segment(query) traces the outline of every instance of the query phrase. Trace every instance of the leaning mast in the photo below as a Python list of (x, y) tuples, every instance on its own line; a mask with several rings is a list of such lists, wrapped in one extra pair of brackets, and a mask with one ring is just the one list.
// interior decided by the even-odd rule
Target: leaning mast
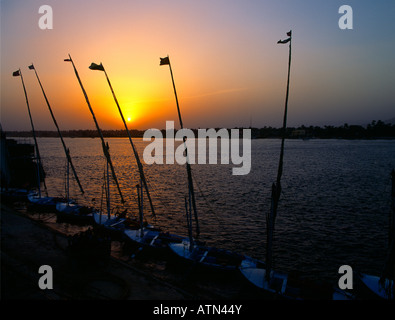
[(86, 92), (83, 86), (77, 70), (71, 57), (69, 53), (69, 59), (64, 59), (64, 61), (67, 61), (72, 63), (75, 73), (83, 93), (88, 106), (93, 118), (95, 124), (101, 140), (103, 152), (108, 164), (109, 164), (112, 174), (112, 176), (114, 180), (118, 190), (118, 192), (121, 198), (121, 202), (124, 203), (125, 201), (122, 194), (114, 168), (110, 156), (108, 144), (106, 146), (102, 132), (99, 126), (96, 118), (92, 108)]
[[(22, 74), (20, 67), (18, 70), (13, 73), (13, 76), (20, 76), (21, 78), (22, 83), (24, 91), (27, 107), (31, 125), (32, 129), (33, 138), (35, 143), (36, 149), (37, 167), (37, 171), (38, 187), (39, 197), (41, 198), (40, 174), (42, 167), (41, 159), (37, 140), (34, 126), (29, 103), (27, 93)], [(45, 190), (47, 190), (46, 186), (45, 179), (43, 181)]]
[(35, 73), (38, 81), (43, 93), (45, 99), (52, 118), (59, 135), (60, 138), (68, 161), (69, 161), (71, 167), (75, 178), (82, 194), (84, 194), (84, 191), (80, 182), (73, 164), (71, 158), (70, 154), (67, 152), (67, 148), (64, 141), (56, 120), (46, 95), (36, 70), (33, 64), (29, 66), (29, 70), (34, 70)]
[[(196, 224), (196, 230), (198, 236), (200, 233), (200, 229), (198, 221), (197, 209), (196, 206), (194, 189), (192, 177), (191, 167), (188, 158), (188, 152), (186, 144), (186, 139), (184, 135), (183, 140), (185, 147), (187, 162), (186, 160), (186, 165), (188, 178), (188, 182), (189, 196), (191, 197), (192, 203)], [(168, 56), (164, 58), (160, 58), (160, 65), (169, 65), (172, 81), (175, 96), (178, 114), (181, 129), (184, 129), (180, 110), (178, 100), (175, 84), (171, 66), (169, 56)]]
[(139, 171), (142, 182), (146, 191), (152, 212), (153, 216), (155, 216), (155, 212), (152, 201), (149, 191), (147, 182), (146, 181), (142, 165), (137, 151), (132, 140), (132, 138), (130, 132), (128, 128), (121, 109), (108, 76), (102, 64), (98, 65), (94, 63), (93, 62), (89, 68), (92, 70), (97, 70), (104, 71), (105, 75), (113, 96), (114, 100), (116, 104), (126, 131), (135, 156)]
[(276, 43), (281, 44), (285, 44), (289, 42), (289, 50), (288, 73), (286, 95), (283, 121), (282, 136), (280, 156), (278, 169), (277, 178), (276, 182), (272, 184), (271, 207), (270, 212), (266, 215), (267, 229), (267, 239), (266, 262), (266, 281), (270, 281), (270, 275), (273, 263), (273, 254), (272, 249), (274, 234), (275, 219), (276, 219), (278, 204), (281, 192), (281, 179), (283, 170), (283, 166), (284, 146), (286, 133), (288, 104), (289, 88), (290, 77), (291, 59), (292, 30), (286, 34), (290, 37), (285, 40), (280, 40)]

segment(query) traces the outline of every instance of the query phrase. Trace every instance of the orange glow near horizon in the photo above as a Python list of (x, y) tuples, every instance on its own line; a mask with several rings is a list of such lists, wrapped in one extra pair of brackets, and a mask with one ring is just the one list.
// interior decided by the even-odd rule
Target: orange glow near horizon
[[(89, 69), (91, 63), (103, 64), (108, 75), (125, 119), (131, 129), (165, 128), (166, 121), (173, 120), (178, 127), (178, 115), (169, 66), (159, 66), (160, 59), (169, 55), (184, 125), (187, 128), (204, 128), (281, 126), (287, 78), (288, 46), (276, 44), (292, 27), (294, 39), (290, 91), (289, 125), (316, 125), (340, 123), (368, 123), (373, 119), (393, 117), (394, 98), (393, 93), (394, 73), (388, 73), (388, 66), (392, 61), (392, 45), (386, 40), (391, 37), (388, 14), (394, 5), (387, 2), (365, 5), (382, 13), (377, 25), (369, 25), (365, 21), (351, 32), (339, 30), (331, 12), (336, 15), (338, 7), (333, 3), (309, 2), (303, 4), (288, 0), (282, 2), (268, 1), (193, 1), (171, 0), (164, 5), (161, 0), (143, 1), (116, 0), (109, 2), (47, 0), (55, 13), (53, 30), (41, 30), (37, 23), (39, 16), (36, 11), (43, 3), (38, 0), (25, 1), (7, 1), (2, 4), (1, 125), (5, 131), (31, 130), (21, 81), (11, 73), (21, 68), (25, 83), (36, 130), (55, 130), (34, 72), (27, 68), (31, 63), (35, 65), (61, 130), (95, 129), (95, 125), (70, 62), (63, 62), (70, 54), (75, 64), (100, 127), (105, 130), (125, 128), (103, 72)], [(362, 4), (355, 4), (356, 11), (369, 12)], [(312, 16), (305, 12), (316, 12)]]

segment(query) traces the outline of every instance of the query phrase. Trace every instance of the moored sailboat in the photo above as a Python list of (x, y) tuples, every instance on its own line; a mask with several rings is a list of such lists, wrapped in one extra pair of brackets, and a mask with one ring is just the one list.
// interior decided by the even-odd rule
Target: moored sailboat
[(93, 214), (95, 210), (93, 207), (86, 206), (78, 204), (74, 202), (69, 201), (63, 202), (65, 201), (60, 201), (56, 203), (57, 217), (57, 222), (66, 222), (74, 224), (91, 224), (94, 222), (93, 218)]
[[(25, 189), (21, 189), (13, 191), (14, 195), (13, 196), (21, 199), (28, 200), (31, 202), (35, 200), (36, 198), (41, 199), (42, 197), (41, 183), (43, 183), (46, 193), (47, 191), (45, 181), (45, 173), (43, 168), (36, 135), (33, 119), (31, 113), (27, 92), (25, 86), (21, 69), (20, 68), (16, 71), (12, 73), (14, 77), (20, 76), (24, 92), (29, 117), (32, 130), (33, 139), (34, 139), (36, 159), (36, 166), (37, 170), (36, 172), (37, 190), (33, 192), (30, 190)], [(53, 202), (53, 197), (46, 197), (42, 200), (48, 202)]]
[(154, 251), (162, 251), (162, 249), (166, 248), (166, 243), (173, 240), (177, 242), (180, 237), (175, 235), (171, 235), (167, 233), (163, 233), (160, 229), (152, 227), (151, 225), (144, 223), (143, 206), (143, 199), (144, 189), (148, 199), (152, 214), (155, 218), (155, 212), (142, 164), (134, 144), (121, 109), (110, 81), (105, 69), (102, 63), (98, 64), (92, 63), (89, 68), (93, 70), (103, 71), (105, 75), (115, 102), (129, 139), (137, 165), (139, 172), (141, 187), (138, 187), (139, 209), (139, 225), (133, 224), (133, 227), (127, 224), (124, 231), (125, 240), (132, 244), (137, 246), (140, 251), (147, 248)]
[[(26, 88), (23, 79), (22, 73), (20, 69), (19, 69), (13, 73), (13, 76), (20, 76), (22, 83), (24, 91), (28, 112), (29, 117), (32, 129), (33, 138), (34, 138), (36, 157), (37, 175), (37, 190), (31, 190), (27, 191), (26, 197), (28, 201), (30, 207), (34, 207), (35, 210), (44, 211), (54, 211), (57, 202), (63, 199), (58, 197), (43, 196), (41, 188), (41, 182), (43, 182), (46, 192), (45, 178), (44, 180), (45, 174), (43, 169), (36, 136), (28, 98)], [(34, 69), (33, 64), (28, 69)]]
[[(74, 62), (69, 53), (69, 58), (63, 60), (71, 63), (80, 86), (83, 93), (94, 122), (101, 141), (102, 148), (103, 154), (105, 158), (107, 169), (104, 178), (106, 189), (107, 213), (105, 214), (102, 209), (96, 209), (90, 208), (88, 215), (92, 216), (93, 222), (97, 225), (102, 226), (113, 232), (117, 235), (121, 232), (125, 218), (123, 215), (115, 214), (111, 214), (110, 195), (110, 191), (109, 170), (111, 170), (111, 175), (114, 182), (117, 188), (122, 204), (125, 203), (112, 162), (109, 150), (109, 145), (104, 140), (103, 134), (100, 128), (90, 102), (87, 94), (81, 80)], [(78, 207), (75, 208), (79, 211)]]
[(139, 225), (135, 228), (127, 228), (124, 230), (125, 240), (129, 246), (134, 247), (134, 252), (139, 252), (144, 251), (144, 253), (151, 254), (158, 256), (162, 256), (166, 255), (168, 248), (169, 243), (180, 243), (186, 238), (181, 236), (167, 232), (165, 232), (159, 228), (156, 228), (144, 222), (143, 197), (143, 191), (139, 184), (137, 186), (138, 201), (139, 211)]
[(240, 270), (246, 279), (255, 286), (266, 291), (267, 292), (282, 296), (287, 296), (288, 274), (277, 272), (272, 269), (272, 247), (275, 221), (277, 212), (278, 203), (281, 192), (281, 179), (283, 167), (283, 163), (284, 147), (287, 118), (289, 87), (291, 60), (292, 31), (286, 34), (290, 37), (285, 40), (281, 40), (277, 43), (289, 43), (289, 52), (288, 77), (286, 97), (282, 133), (280, 157), (276, 182), (272, 184), (271, 205), (271, 210), (266, 216), (267, 231), (266, 254), (266, 263), (259, 265), (254, 261), (246, 259), (241, 263)]
[[(123, 231), (125, 227), (126, 215), (126, 210), (121, 213), (113, 213), (111, 206), (110, 180), (109, 169), (109, 162), (107, 157), (106, 159), (106, 168), (104, 176), (105, 195), (106, 201), (106, 209), (101, 208), (96, 210), (92, 212), (95, 225), (103, 228), (109, 232), (113, 237), (121, 239), (123, 236)], [(107, 150), (106, 153), (109, 154), (109, 147), (107, 142), (106, 147)]]
[(190, 197), (188, 202), (185, 198), (186, 217), (188, 230), (188, 238), (183, 239), (181, 242), (170, 242), (168, 245), (174, 255), (184, 263), (197, 269), (203, 271), (237, 272), (242, 262), (246, 259), (254, 261), (254, 259), (239, 253), (224, 249), (211, 246), (206, 246), (205, 243), (194, 238), (192, 234), (192, 213)]
[[(69, 169), (70, 165), (68, 161), (67, 162), (65, 188), (65, 197), (63, 201), (58, 201), (56, 204), (57, 218), (57, 222), (67, 222), (75, 224), (89, 224), (93, 223), (93, 212), (94, 208), (78, 204), (72, 199), (70, 199), (70, 185)], [(68, 154), (70, 149), (67, 149)]]
[[(192, 171), (188, 156), (188, 150), (185, 137), (184, 135), (183, 140), (186, 157), (186, 164), (188, 183), (188, 200), (185, 199), (186, 214), (189, 238), (185, 238), (180, 242), (169, 242), (168, 246), (176, 257), (193, 266), (211, 270), (230, 271), (237, 271), (245, 256), (228, 250), (207, 246), (200, 241), (195, 240), (192, 234), (192, 221), (194, 218), (196, 229), (196, 237), (198, 238), (200, 231), (196, 204), (195, 199), (194, 186), (192, 176)], [(172, 70), (169, 56), (160, 59), (160, 65), (169, 65), (176, 102), (179, 121), (181, 129), (184, 128), (182, 119)]]
[(258, 289), (261, 293), (276, 299), (309, 300), (345, 300), (354, 299), (353, 295), (343, 291), (329, 284), (315, 281), (310, 279), (303, 278), (296, 274), (280, 272), (273, 270), (273, 251), (274, 229), (279, 201), (281, 193), (281, 180), (283, 169), (284, 148), (287, 124), (287, 119), (291, 58), (292, 30), (287, 33), (288, 38), (277, 42), (283, 44), (289, 43), (288, 77), (283, 121), (280, 156), (276, 182), (272, 183), (271, 202), (271, 206), (270, 210), (266, 215), (266, 227), (267, 231), (266, 252), (266, 261), (264, 262), (249, 259), (249, 258), (243, 260), (239, 269), (243, 275), (253, 287)]

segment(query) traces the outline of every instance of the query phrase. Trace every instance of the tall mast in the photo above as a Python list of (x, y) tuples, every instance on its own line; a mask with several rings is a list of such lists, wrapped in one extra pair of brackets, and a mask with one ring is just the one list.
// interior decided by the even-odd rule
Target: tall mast
[[(18, 70), (13, 73), (13, 76), (20, 76), (21, 78), (22, 83), (24, 91), (27, 106), (30, 122), (31, 124), (33, 137), (35, 145), (37, 162), (37, 172), (38, 186), (39, 196), (41, 199), (41, 185), (40, 187), (41, 176), (40, 178), (41, 168), (43, 171), (40, 154), (34, 126), (33, 121), (31, 114), (27, 93), (22, 74), (20, 67)], [(43, 182), (45, 190), (47, 190), (45, 180), (44, 178)]]
[(290, 71), (291, 65), (291, 52), (292, 34), (292, 30), (286, 34), (290, 37), (287, 39), (278, 41), (278, 43), (284, 44), (289, 42), (289, 50), (288, 73), (286, 95), (283, 121), (282, 136), (280, 156), (277, 177), (276, 182), (272, 184), (271, 204), (271, 208), (270, 212), (266, 215), (267, 229), (267, 240), (266, 263), (266, 281), (270, 281), (270, 275), (273, 263), (273, 254), (272, 250), (273, 242), (275, 221), (277, 213), (278, 204), (281, 192), (281, 179), (283, 170), (283, 166), (284, 146), (286, 133), (287, 121), (288, 100), (289, 92)]
[[(189, 196), (191, 197), (193, 210), (196, 223), (196, 229), (197, 237), (200, 233), (200, 229), (199, 225), (196, 205), (195, 198), (194, 188), (192, 176), (191, 168), (188, 157), (188, 152), (186, 144), (186, 139), (184, 135), (183, 140), (187, 159), (186, 164), (188, 180), (188, 184)], [(160, 58), (160, 65), (169, 65), (172, 81), (175, 96), (178, 114), (180, 126), (182, 130), (184, 128), (180, 110), (177, 94), (175, 84), (169, 56), (168, 56), (164, 58)]]
[(59, 135), (60, 138), (64, 149), (64, 151), (72, 169), (75, 178), (82, 194), (84, 194), (84, 191), (80, 182), (73, 164), (69, 153), (67, 152), (67, 148), (62, 136), (61, 132), (58, 126), (57, 122), (53, 113), (50, 105), (42, 85), (37, 73), (37, 72), (33, 64), (29, 66), (29, 70), (34, 70), (35, 73), (38, 81), (43, 93), (45, 99), (52, 118)]
[(110, 156), (108, 144), (106, 145), (102, 132), (99, 126), (96, 118), (92, 108), (86, 92), (83, 86), (77, 70), (71, 57), (69, 53), (69, 59), (64, 59), (64, 61), (67, 61), (72, 63), (75, 73), (83, 93), (88, 106), (91, 113), (102, 143), (102, 149), (105, 157), (110, 167), (112, 175), (113, 178), (117, 187), (119, 195), (120, 195), (122, 203), (126, 202), (125, 201), (122, 194), (112, 162)]
[(155, 216), (155, 212), (152, 201), (149, 191), (147, 182), (146, 181), (142, 165), (137, 151), (132, 140), (132, 138), (130, 132), (128, 128), (121, 109), (112, 87), (111, 83), (102, 63), (99, 65), (92, 63), (90, 67), (88, 67), (92, 70), (97, 70), (104, 71), (105, 75), (113, 96), (114, 100), (116, 104), (126, 131), (128, 135), (129, 140), (133, 150), (134, 154), (138, 167), (141, 179), (147, 194), (153, 216)]

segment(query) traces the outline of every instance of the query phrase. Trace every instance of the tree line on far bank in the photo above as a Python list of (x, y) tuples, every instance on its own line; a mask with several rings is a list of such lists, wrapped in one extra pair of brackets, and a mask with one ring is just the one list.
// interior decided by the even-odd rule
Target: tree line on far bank
[[(395, 124), (385, 123), (380, 120), (374, 120), (366, 126), (345, 124), (340, 126), (325, 125), (324, 127), (314, 126), (287, 127), (286, 134), (286, 138), (310, 138), (333, 139), (368, 139), (395, 138)], [(235, 128), (240, 130), (240, 136), (243, 129), (251, 129), (251, 138), (277, 138), (282, 136), (282, 128), (265, 127), (261, 128)], [(99, 137), (97, 130), (70, 130), (62, 132), (63, 137), (80, 138), (94, 138)], [(128, 137), (126, 130), (103, 130), (103, 137)], [(32, 131), (9, 131), (5, 133), (10, 137), (32, 137)], [(58, 137), (57, 131), (36, 131), (36, 137)], [(144, 134), (145, 130), (130, 130), (132, 137), (142, 138)], [(166, 136), (166, 131), (162, 130), (163, 136)], [(199, 129), (191, 129), (196, 132)], [(218, 131), (220, 128), (216, 128)]]

